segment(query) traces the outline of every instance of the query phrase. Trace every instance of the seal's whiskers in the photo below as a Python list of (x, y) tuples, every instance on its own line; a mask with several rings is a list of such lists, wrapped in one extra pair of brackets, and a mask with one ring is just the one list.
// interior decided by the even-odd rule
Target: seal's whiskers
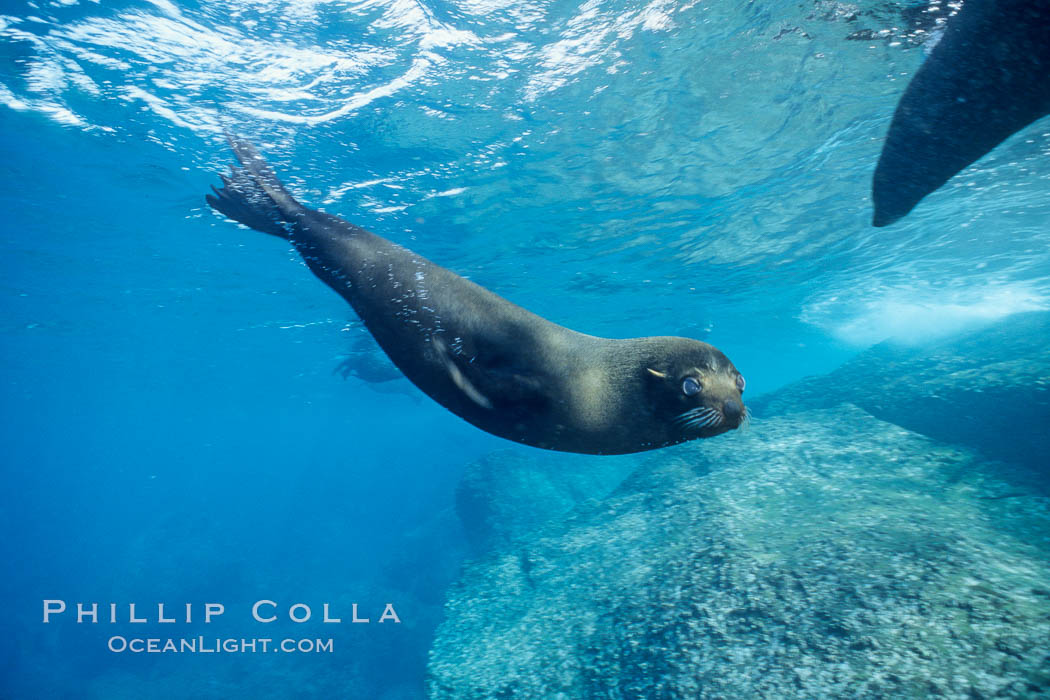
[(750, 427), (752, 419), (752, 413), (750, 409), (746, 405), (743, 412), (742, 419), (739, 425), (739, 429), (746, 431)]
[(715, 409), (708, 407), (699, 407), (685, 412), (677, 417), (675, 421), (680, 427), (688, 429), (695, 429), (711, 427), (721, 425), (724, 421), (723, 415)]
[(714, 410), (707, 407), (701, 406), (682, 413), (674, 419), (674, 422), (685, 425), (701, 420), (707, 417)]

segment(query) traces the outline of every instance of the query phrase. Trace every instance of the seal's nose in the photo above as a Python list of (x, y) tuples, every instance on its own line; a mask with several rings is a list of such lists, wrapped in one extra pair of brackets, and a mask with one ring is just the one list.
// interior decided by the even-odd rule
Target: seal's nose
[(723, 404), (722, 411), (727, 420), (734, 423), (739, 424), (743, 410), (742, 406), (737, 400), (730, 399)]

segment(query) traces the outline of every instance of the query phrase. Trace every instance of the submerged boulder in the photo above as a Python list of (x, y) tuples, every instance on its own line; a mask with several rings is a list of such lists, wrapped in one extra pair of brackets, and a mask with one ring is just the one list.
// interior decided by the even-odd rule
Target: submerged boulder
[(606, 457), (546, 452), (531, 450), (498, 450), (469, 465), (456, 489), (456, 511), (474, 553), (505, 547), (515, 540), (537, 530), (550, 521), (565, 515), (578, 504), (587, 500), (605, 498), (639, 463), (638, 457), (633, 455)]
[(883, 343), (868, 350), (827, 375), (805, 379), (748, 403), (758, 418), (776, 416), (807, 409), (832, 407), (844, 403), (853, 403), (877, 417), (939, 440), (973, 447), (993, 458), (1023, 465), (1044, 481), (1050, 474), (1045, 454), (1045, 430), (1050, 424), (1050, 312), (1029, 312), (1008, 317), (992, 326), (917, 349)]
[(1044, 642), (1050, 638), (1050, 511), (1047, 498), (1000, 481), (995, 466), (966, 449), (940, 444), (846, 405), (828, 410), (813, 410), (764, 421), (760, 430), (666, 450), (652, 457), (604, 501), (586, 501), (542, 530), (467, 566), (452, 590), (430, 655), (428, 689), (432, 698), (513, 698), (962, 697), (1022, 696), (1050, 689), (1050, 659)]

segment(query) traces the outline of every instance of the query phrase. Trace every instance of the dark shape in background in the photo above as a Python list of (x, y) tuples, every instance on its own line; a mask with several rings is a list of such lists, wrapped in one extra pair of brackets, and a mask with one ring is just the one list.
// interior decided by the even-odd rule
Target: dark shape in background
[(404, 375), (386, 357), (374, 342), (367, 338), (360, 338), (354, 343), (353, 347), (332, 372), (348, 380), (352, 376), (370, 384), (379, 384), (404, 379)]
[(920, 200), (1017, 131), (1050, 112), (1050, 0), (967, 0), (960, 12), (948, 22), (944, 35), (911, 81), (896, 109), (873, 181), (874, 227), (886, 226), (906, 215)]

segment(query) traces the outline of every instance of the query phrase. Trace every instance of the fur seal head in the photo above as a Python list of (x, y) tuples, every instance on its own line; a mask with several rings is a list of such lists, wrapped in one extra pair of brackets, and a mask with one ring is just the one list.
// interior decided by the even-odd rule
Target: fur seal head
[(654, 417), (669, 427), (669, 444), (718, 435), (746, 424), (750, 419), (750, 413), (743, 403), (742, 395), (746, 386), (745, 379), (727, 357), (718, 349), (706, 343), (684, 338), (647, 338), (665, 346), (663, 359), (651, 359), (645, 366), (647, 395)]

